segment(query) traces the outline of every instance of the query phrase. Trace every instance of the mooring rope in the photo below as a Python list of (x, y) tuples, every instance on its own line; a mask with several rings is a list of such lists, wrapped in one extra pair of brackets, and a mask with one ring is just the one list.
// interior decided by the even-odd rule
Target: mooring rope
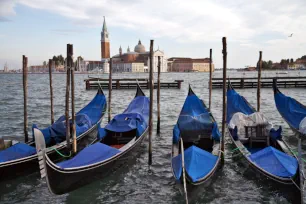
[(50, 148), (53, 150), (61, 156), (65, 158), (70, 158), (71, 156), (71, 150), (68, 156), (63, 154), (60, 152), (55, 148)]

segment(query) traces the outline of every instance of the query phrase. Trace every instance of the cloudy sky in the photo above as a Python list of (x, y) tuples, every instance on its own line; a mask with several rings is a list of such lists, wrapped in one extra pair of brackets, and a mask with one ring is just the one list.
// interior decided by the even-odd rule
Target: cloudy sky
[[(89, 60), (100, 60), (100, 33), (102, 28), (103, 16), (106, 16), (107, 25), (110, 33), (111, 47), (111, 55), (117, 54), (120, 44), (125, 52), (128, 45), (133, 49), (140, 38), (144, 45), (149, 49), (149, 39), (155, 39), (155, 49), (163, 50), (168, 57), (208, 57), (210, 48), (213, 48), (213, 57), (216, 67), (222, 67), (222, 37), (226, 35), (228, 44), (228, 67), (233, 68), (245, 67), (247, 65), (255, 65), (258, 59), (258, 51), (263, 50), (263, 60), (278, 61), (282, 58), (297, 58), (306, 54), (306, 0), (267, 0), (263, 1), (247, 0), (188, 0), (81, 0), (0, 0), (0, 70), (7, 61), (11, 69), (20, 68), (23, 53), (28, 56), (30, 64), (40, 64), (54, 55), (65, 54), (66, 44), (71, 42), (74, 46), (74, 56), (80, 55)], [(292, 33), (294, 37), (287, 37)]]

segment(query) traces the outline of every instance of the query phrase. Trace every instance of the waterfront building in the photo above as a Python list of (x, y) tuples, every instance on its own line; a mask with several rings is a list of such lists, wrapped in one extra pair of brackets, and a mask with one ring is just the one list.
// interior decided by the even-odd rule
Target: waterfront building
[[(169, 73), (170, 72), (209, 72), (209, 65), (210, 59), (208, 58), (197, 58), (199, 59), (185, 58), (174, 57), (168, 59), (168, 63), (167, 64)], [(212, 71), (214, 71), (214, 64), (212, 64)]]
[(105, 62), (103, 61), (86, 60), (85, 60), (84, 61), (85, 65), (85, 69), (88, 71), (95, 71), (104, 70)]

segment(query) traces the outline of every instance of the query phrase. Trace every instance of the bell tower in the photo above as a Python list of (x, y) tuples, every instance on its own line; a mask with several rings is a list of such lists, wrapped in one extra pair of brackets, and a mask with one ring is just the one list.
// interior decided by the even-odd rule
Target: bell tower
[(101, 58), (104, 59), (109, 59), (110, 57), (110, 48), (109, 35), (106, 24), (105, 17), (104, 15), (103, 29), (102, 27), (101, 38)]

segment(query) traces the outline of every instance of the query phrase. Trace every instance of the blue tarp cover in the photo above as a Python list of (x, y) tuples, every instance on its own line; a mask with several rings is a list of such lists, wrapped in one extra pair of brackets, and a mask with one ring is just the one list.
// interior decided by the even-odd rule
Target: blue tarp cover
[(227, 123), (229, 123), (232, 117), (235, 113), (240, 112), (246, 115), (249, 115), (255, 112), (254, 111), (252, 108), (245, 99), (245, 98), (239, 95), (236, 91), (232, 89), (227, 91)]
[(139, 96), (135, 98), (134, 98), (132, 102), (131, 102), (126, 110), (121, 114), (116, 115), (105, 127), (105, 131), (106, 130), (114, 132), (127, 132), (132, 130), (137, 129), (137, 136), (140, 136), (144, 131), (147, 128), (149, 116), (149, 101), (148, 97), (144, 96)]
[(282, 177), (288, 178), (294, 176), (296, 173), (298, 168), (298, 164), (297, 160), (293, 157), (286, 154), (285, 153), (278, 150), (273, 147), (269, 146), (251, 155), (248, 157), (260, 167), (272, 174), (277, 176)]
[(274, 95), (276, 107), (280, 113), (291, 126), (297, 129), (299, 129), (299, 125), (302, 120), (306, 117), (306, 108), (301, 104), (294, 99), (285, 95), (280, 92)]
[(117, 149), (104, 144), (99, 142), (89, 146), (84, 149), (74, 157), (71, 159), (58, 163), (56, 164), (60, 167), (64, 169), (64, 168), (68, 168), (79, 167), (92, 164), (103, 161), (121, 152)]
[(36, 154), (36, 150), (35, 148), (24, 143), (18, 143), (4, 150), (0, 151), (0, 162), (5, 162), (13, 160), (18, 159)]
[(211, 134), (215, 140), (219, 140), (220, 136), (217, 125), (213, 120), (212, 116), (211, 115), (206, 108), (201, 100), (194, 94), (190, 95), (188, 95), (185, 101), (178, 119), (177, 123), (174, 128), (173, 131), (173, 143), (177, 143), (182, 135), (188, 137), (188, 134), (193, 134), (189, 136), (192, 137), (192, 135), (198, 136), (201, 131), (213, 131), (215, 132)]
[[(101, 94), (97, 94), (89, 104), (79, 111), (76, 115), (76, 121), (75, 119), (76, 127), (76, 135), (78, 136), (85, 132), (98, 122), (101, 117), (106, 106), (106, 100), (105, 95)], [(47, 128), (41, 130), (45, 138), (46, 143), (47, 145), (51, 143), (53, 141), (56, 143), (60, 143), (66, 139), (66, 127), (65, 116), (61, 116), (55, 123)], [(37, 128), (37, 126), (33, 124), (33, 128)]]
[[(218, 157), (212, 154), (193, 145), (184, 151), (185, 168), (187, 173), (192, 180), (194, 182), (195, 182), (206, 176), (214, 167), (216, 164)], [(173, 160), (172, 161), (172, 165), (174, 173), (176, 179), (180, 179), (182, 172), (182, 158), (181, 154), (171, 159)]]

